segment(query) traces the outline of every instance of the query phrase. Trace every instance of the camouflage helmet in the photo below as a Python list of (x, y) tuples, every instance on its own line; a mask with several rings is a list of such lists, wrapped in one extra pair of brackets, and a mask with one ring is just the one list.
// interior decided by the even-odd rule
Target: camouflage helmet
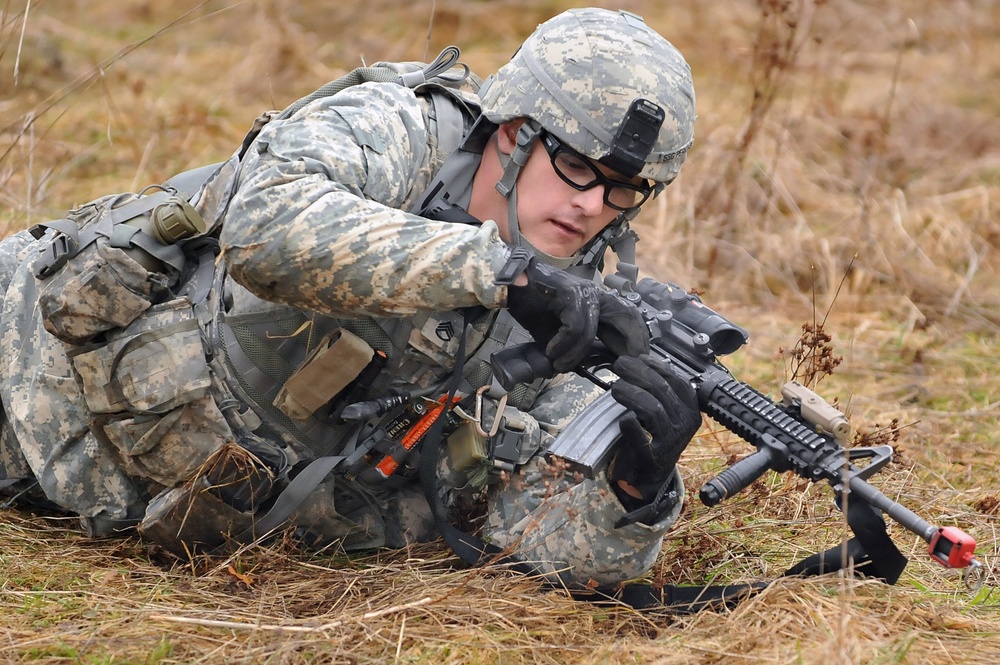
[(637, 16), (628, 12), (589, 8), (568, 10), (541, 24), (502, 68), (486, 81), (480, 93), (485, 118), (498, 124), (524, 117), (532, 119), (564, 144), (630, 177), (637, 176), (663, 184), (675, 179), (694, 138), (695, 98), (690, 67), (678, 50)]

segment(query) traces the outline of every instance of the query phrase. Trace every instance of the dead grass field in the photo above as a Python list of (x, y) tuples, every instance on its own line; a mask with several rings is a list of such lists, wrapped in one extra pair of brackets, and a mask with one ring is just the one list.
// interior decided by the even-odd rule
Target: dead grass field
[[(911, 562), (897, 586), (837, 577), (781, 581), (729, 613), (671, 617), (577, 603), (504, 570), (463, 570), (441, 544), (353, 559), (302, 552), (289, 543), (181, 564), (148, 554), (134, 541), (87, 541), (70, 520), (0, 509), (0, 661), (50, 663), (959, 663), (994, 664), (1000, 656), (1000, 470), (998, 466), (1000, 267), (1000, 4), (994, 0), (676, 0), (624, 0), (618, 5), (639, 13), (683, 51), (694, 68), (699, 110), (696, 143), (682, 177), (639, 218), (645, 274), (699, 288), (711, 305), (751, 331), (753, 343), (726, 362), (740, 378), (773, 395), (792, 372), (790, 353), (805, 321), (822, 320), (843, 363), (817, 389), (847, 411), (856, 427), (870, 433), (898, 422), (897, 458), (872, 483), (937, 525), (956, 525), (976, 537), (988, 577), (980, 592), (965, 590), (959, 575), (927, 560), (920, 539), (894, 525), (891, 533)], [(559, 0), (316, 1), (262, 0), (0, 0), (0, 233), (14, 232), (106, 192), (134, 189), (230, 154), (259, 110), (283, 106), (363, 61), (425, 59), (455, 42), (473, 69), (485, 75), (503, 63), (537, 23), (573, 4)], [(679, 584), (772, 579), (805, 554), (838, 542), (846, 530), (827, 487), (773, 474), (719, 508), (707, 509), (697, 501), (696, 488), (749, 446), (708, 423), (681, 461), (690, 494), (683, 519), (668, 537), (654, 577)]]

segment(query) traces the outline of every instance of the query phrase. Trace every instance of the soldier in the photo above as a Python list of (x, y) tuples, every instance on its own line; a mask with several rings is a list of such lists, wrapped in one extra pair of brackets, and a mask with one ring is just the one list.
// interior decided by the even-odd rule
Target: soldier
[[(368, 82), (312, 99), (271, 120), (201, 188), (193, 203), (208, 230), (180, 243), (187, 262), (151, 274), (174, 276), (163, 296), (135, 316), (123, 314), (123, 300), (94, 285), (117, 255), (107, 249), (54, 296), (45, 281), (63, 265), (39, 264), (36, 245), (60, 239), (55, 227), (38, 243), (24, 232), (4, 241), (0, 270), (5, 289), (0, 387), (6, 417), (0, 455), (8, 489), (79, 514), (87, 531), (101, 537), (137, 528), (143, 539), (179, 553), (252, 539), (291, 524), (307, 543), (350, 551), (434, 539), (456, 522), (559, 582), (611, 584), (643, 574), (652, 564), (685, 494), (675, 463), (701, 422), (693, 390), (650, 356), (648, 333), (635, 309), (596, 282), (608, 245), (630, 260), (628, 224), (643, 204), (676, 178), (693, 138), (694, 94), (689, 67), (677, 50), (633, 13), (574, 8), (540, 25), (503, 68), (484, 82), (398, 65), (398, 80)], [(614, 397), (630, 410), (609, 466), (588, 478), (568, 473), (543, 455), (549, 442), (602, 389), (572, 372), (598, 338), (616, 354)], [(539, 378), (500, 397), (489, 371), (491, 352), (531, 339), (541, 344), (557, 376)], [(83, 302), (114, 325), (70, 338)]]

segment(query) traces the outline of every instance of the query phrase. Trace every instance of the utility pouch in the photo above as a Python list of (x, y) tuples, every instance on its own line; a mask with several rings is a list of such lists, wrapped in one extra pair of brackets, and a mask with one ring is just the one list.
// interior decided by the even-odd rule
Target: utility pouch
[(372, 361), (375, 352), (364, 340), (344, 329), (338, 329), (323, 340), (281, 387), (273, 403), (280, 410), (294, 420), (304, 421), (343, 391)]
[(224, 417), (211, 396), (206, 396), (191, 401), (162, 415), (99, 415), (93, 422), (94, 433), (110, 442), (120, 453), (127, 474), (149, 479), (165, 487), (170, 487), (199, 475), (207, 460), (225, 444), (233, 441), (234, 437)]
[(151, 308), (147, 315), (137, 320), (103, 347), (73, 356), (73, 363), (82, 380), (84, 395), (89, 411), (99, 414), (129, 412), (139, 415), (164, 414), (184, 404), (207, 394), (211, 381), (200, 330), (188, 300), (182, 297)]
[(225, 443), (234, 441), (234, 435), (216, 402), (199, 327), (187, 297), (177, 299), (152, 307), (105, 346), (73, 356), (72, 362), (81, 379), (84, 398), (92, 415), (91, 430), (119, 452), (126, 472), (169, 487), (198, 475), (200, 467)]
[(536, 420), (507, 404), (506, 394), (496, 404), (488, 396), (487, 386), (477, 390), (474, 415), (470, 415), (460, 408), (454, 409), (453, 413), (458, 420), (458, 425), (450, 435), (447, 441), (450, 460), (453, 470), (484, 468), (494, 475), (513, 471), (517, 466), (525, 464), (539, 448), (541, 439), (540, 428)]
[(486, 465), (489, 463), (487, 437), (478, 431), (477, 423), (456, 408), (454, 412), (461, 418), (461, 422), (447, 439), (447, 443), (451, 467), (456, 470), (463, 471), (474, 466)]

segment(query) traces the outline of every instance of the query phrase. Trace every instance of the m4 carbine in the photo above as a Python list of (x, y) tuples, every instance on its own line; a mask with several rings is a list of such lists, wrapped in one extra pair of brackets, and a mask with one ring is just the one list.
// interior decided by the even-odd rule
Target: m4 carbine
[[(776, 403), (746, 383), (737, 380), (716, 358), (739, 349), (748, 339), (748, 333), (702, 303), (699, 297), (674, 284), (643, 279), (631, 288), (620, 288), (621, 295), (639, 308), (652, 334), (651, 351), (695, 387), (701, 411), (756, 447), (757, 451), (738, 461), (700, 488), (700, 500), (712, 507), (750, 485), (768, 469), (781, 473), (789, 470), (813, 482), (825, 480), (833, 487), (838, 505), (843, 511), (847, 502), (859, 500), (883, 512), (927, 542), (930, 557), (949, 568), (969, 568), (969, 573), (981, 574), (981, 564), (974, 556), (976, 541), (956, 527), (935, 527), (907, 508), (892, 500), (866, 481), (892, 459), (892, 446), (844, 448), (851, 427), (842, 413), (806, 387), (793, 381), (782, 388), (782, 404)], [(591, 477), (612, 452), (620, 432), (618, 422), (627, 411), (607, 392), (586, 407), (557, 437), (547, 452), (568, 461), (571, 469)], [(554, 374), (540, 344), (532, 343), (508, 348), (493, 355), (492, 364), (497, 381), (508, 391), (519, 383)], [(577, 372), (604, 387), (609, 386), (598, 374), (600, 369), (609, 367), (615, 358), (598, 342)]]

